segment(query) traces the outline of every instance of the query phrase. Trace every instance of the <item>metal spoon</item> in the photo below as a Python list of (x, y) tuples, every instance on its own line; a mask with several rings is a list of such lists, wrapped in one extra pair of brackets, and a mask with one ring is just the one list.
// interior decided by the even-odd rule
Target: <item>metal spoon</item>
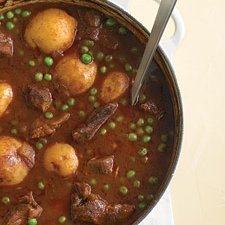
[(152, 60), (155, 52), (158, 46), (160, 40), (167, 24), (174, 7), (177, 1), (178, 0), (161, 0), (161, 2), (159, 8), (153, 27), (147, 44), (145, 50), (141, 63), (138, 69), (136, 77), (131, 91), (132, 105), (134, 105), (138, 102), (139, 92), (143, 84), (144, 80), (146, 76)]

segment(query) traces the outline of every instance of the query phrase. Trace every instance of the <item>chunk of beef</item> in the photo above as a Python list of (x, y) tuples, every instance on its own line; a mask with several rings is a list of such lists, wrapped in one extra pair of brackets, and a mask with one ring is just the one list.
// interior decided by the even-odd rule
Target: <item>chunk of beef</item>
[(57, 129), (65, 122), (70, 118), (70, 114), (69, 113), (65, 113), (53, 119), (49, 120), (48, 120), (41, 118), (36, 119), (31, 125), (30, 130), (30, 136), (33, 140), (34, 139), (47, 136), (53, 134), (56, 130)]
[(29, 105), (31, 104), (35, 107), (43, 112), (45, 112), (48, 110), (52, 103), (52, 97), (51, 93), (49, 89), (44, 87), (38, 87), (35, 85), (29, 85), (25, 88), (24, 93), (24, 95), (26, 100)]
[(32, 192), (31, 192), (26, 196), (24, 196), (16, 206), (11, 210), (6, 215), (3, 219), (2, 225), (23, 225), (27, 224), (28, 219), (31, 218), (36, 218), (36, 219), (41, 216), (43, 210), (36, 202), (33, 197)]
[(96, 173), (104, 174), (108, 174), (112, 173), (114, 161), (114, 156), (112, 155), (113, 156), (109, 156), (101, 158), (95, 159), (91, 159), (87, 164), (87, 165), (90, 169), (91, 170)]
[(76, 143), (83, 143), (92, 139), (96, 133), (105, 122), (114, 114), (118, 107), (118, 103), (110, 103), (94, 111), (89, 117), (84, 125), (79, 128), (75, 129), (72, 133), (73, 138)]
[(112, 50), (116, 50), (118, 48), (119, 44), (119, 38), (116, 34), (112, 33), (110, 35), (110, 31), (102, 31), (99, 36), (99, 41), (100, 39), (99, 43), (102, 47), (107, 48)]
[(164, 110), (160, 109), (152, 100), (151, 100), (147, 101), (147, 102), (140, 105), (140, 109), (148, 113), (153, 116), (154, 116), (159, 120), (163, 117), (165, 113)]
[(91, 188), (88, 184), (84, 184), (76, 183), (75, 185), (74, 192), (72, 195), (72, 206), (71, 204), (72, 219), (75, 221), (85, 222), (89, 223), (93, 223), (98, 225), (103, 224), (104, 220), (105, 220), (106, 212), (107, 202), (98, 195), (92, 194), (88, 191), (92, 189)]
[(78, 28), (78, 39), (90, 39), (95, 40), (95, 41), (99, 39), (99, 35), (101, 26), (101, 16), (97, 11), (93, 10), (88, 10), (88, 11), (80, 9), (78, 12), (81, 19), (81, 22)]
[(12, 57), (13, 55), (13, 42), (12, 38), (8, 36), (2, 32), (0, 30), (0, 53), (1, 53), (9, 57)]
[(90, 185), (83, 183), (75, 183), (71, 197), (71, 208), (72, 220), (78, 222), (90, 223), (98, 225), (105, 224), (114, 224), (117, 222), (121, 222), (127, 220), (131, 216), (135, 209), (135, 205), (117, 205), (111, 206), (107, 201), (103, 199), (98, 195), (91, 193), (91, 189)]
[(124, 204), (123, 205), (119, 204), (118, 205), (112, 206), (108, 206), (107, 209), (107, 224), (115, 224), (119, 222), (126, 221), (133, 213), (135, 209), (135, 207), (134, 205), (130, 205)]

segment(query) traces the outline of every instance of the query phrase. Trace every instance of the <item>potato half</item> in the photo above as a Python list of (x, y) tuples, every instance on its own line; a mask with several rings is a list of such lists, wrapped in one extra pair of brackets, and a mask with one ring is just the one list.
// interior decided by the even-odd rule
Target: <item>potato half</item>
[(101, 100), (105, 102), (106, 103), (111, 102), (116, 99), (122, 96), (128, 88), (129, 86), (129, 78), (126, 73), (120, 72), (110, 72), (105, 79), (101, 88), (100, 96)]
[(28, 174), (30, 170), (34, 165), (35, 161), (35, 152), (31, 146), (25, 142), (16, 139), (8, 136), (1, 136), (0, 139), (0, 186), (9, 186), (16, 185), (22, 182), (24, 179)]
[(69, 15), (63, 10), (54, 8), (50, 8), (45, 10), (38, 13), (31, 19), (26, 27), (24, 36), (25, 40), (32, 49), (39, 48), (43, 53), (49, 54), (58, 51), (62, 52), (69, 48), (73, 43), (75, 36), (77, 27), (77, 23), (76, 19)]
[(87, 91), (93, 84), (95, 80), (97, 72), (97, 66), (95, 62), (89, 63), (91, 64), (86, 64), (82, 63), (80, 59), (75, 55), (69, 55), (65, 57), (64, 57), (60, 60), (56, 66), (55, 71), (56, 69), (56, 76), (57, 80), (71, 92), (71, 94), (75, 95), (83, 93)]
[(44, 165), (45, 169), (51, 172), (54, 172), (61, 176), (65, 177), (73, 175), (77, 170), (79, 163), (75, 150), (71, 145), (63, 143), (57, 143), (47, 148), (47, 149), (44, 155)]
[(8, 83), (4, 82), (1, 82), (0, 80), (0, 117), (1, 117), (8, 107), (11, 102), (13, 98), (13, 92), (11, 87)]

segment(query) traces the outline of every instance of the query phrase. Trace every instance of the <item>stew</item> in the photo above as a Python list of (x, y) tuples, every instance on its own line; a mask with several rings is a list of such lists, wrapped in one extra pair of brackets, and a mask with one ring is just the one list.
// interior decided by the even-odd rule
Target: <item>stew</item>
[(130, 225), (153, 203), (170, 165), (173, 147), (175, 123), (171, 97), (166, 78), (155, 62), (144, 86), (137, 105), (130, 106), (130, 89), (143, 53), (144, 45), (126, 28), (113, 18), (93, 9), (66, 4), (48, 3), (37, 3), (8, 11), (0, 15), (0, 180), (0, 225), (54, 225), (58, 224), (77, 225), (95, 224), (99, 225), (114, 224)]

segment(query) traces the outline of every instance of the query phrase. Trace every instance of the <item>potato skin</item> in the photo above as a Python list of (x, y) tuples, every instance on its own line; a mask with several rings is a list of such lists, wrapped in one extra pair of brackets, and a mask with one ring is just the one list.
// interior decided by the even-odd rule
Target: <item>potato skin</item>
[(116, 99), (122, 96), (128, 88), (129, 86), (129, 78), (126, 73), (120, 72), (112, 72), (108, 74), (108, 75), (105, 79), (101, 88), (100, 95), (101, 100), (106, 103), (111, 102)]
[(54, 172), (61, 176), (66, 177), (73, 175), (77, 170), (79, 163), (76, 153), (74, 148), (68, 144), (62, 143), (57, 143), (53, 145), (46, 149), (44, 156), (44, 168), (50, 172)]
[(24, 35), (25, 40), (32, 49), (39, 48), (43, 53), (50, 54), (57, 51), (63, 52), (67, 49), (72, 45), (75, 38), (76, 31), (77, 27), (77, 21), (63, 10), (54, 8), (50, 8), (45, 10), (38, 13), (31, 19), (26, 27)]
[(0, 80), (0, 117), (1, 117), (8, 107), (11, 102), (13, 98), (13, 92), (11, 87), (8, 83), (4, 82), (1, 82)]
[(1, 136), (0, 139), (0, 187), (3, 186), (12, 186), (21, 183), (28, 174), (30, 170), (34, 165), (35, 161), (35, 152), (31, 146), (25, 142), (16, 139), (8, 136)]
[(56, 66), (55, 71), (56, 69), (56, 76), (57, 80), (71, 92), (71, 94), (76, 95), (86, 92), (93, 84), (95, 80), (97, 72), (97, 66), (95, 62), (91, 62), (93, 63), (87, 65), (81, 62), (81, 60), (75, 55), (68, 55), (61, 59)]

